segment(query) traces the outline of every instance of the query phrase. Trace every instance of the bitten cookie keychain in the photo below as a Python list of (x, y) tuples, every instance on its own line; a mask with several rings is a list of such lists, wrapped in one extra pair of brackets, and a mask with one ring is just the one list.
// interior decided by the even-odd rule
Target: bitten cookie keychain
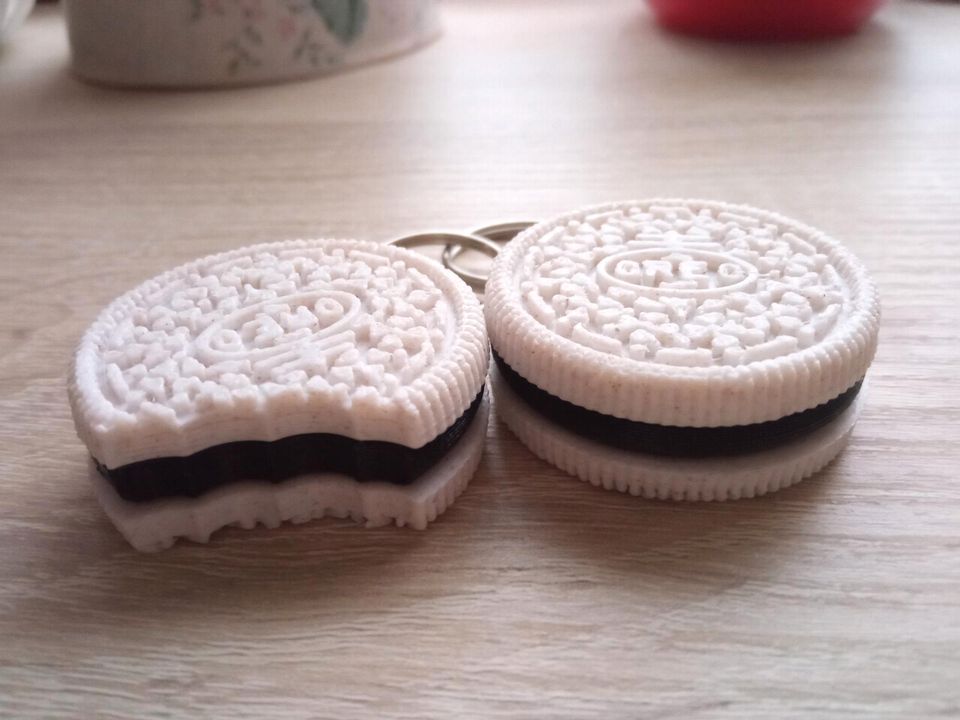
[(704, 501), (750, 497), (786, 487), (821, 469), (843, 449), (859, 412), (863, 379), (875, 352), (879, 319), (878, 294), (862, 265), (847, 249), (821, 232), (772, 212), (715, 202), (656, 200), (595, 206), (540, 223), (517, 236), (496, 259), (486, 288), (485, 313), (497, 367), (492, 373), (497, 413), (533, 453), (592, 484), (648, 497)]
[(326, 515), (364, 519), (368, 525), (396, 524), (422, 528), (445, 510), (470, 481), (482, 453), (488, 406), (484, 393), (489, 351), (480, 304), (467, 286), (437, 263), (402, 248), (349, 241), (317, 240), (264, 244), (203, 258), (147, 281), (108, 306), (80, 340), (69, 381), (69, 392), (76, 428), (94, 460), (91, 472), (100, 502), (118, 529), (139, 550), (165, 549), (181, 536), (203, 543), (219, 527), (306, 521)]

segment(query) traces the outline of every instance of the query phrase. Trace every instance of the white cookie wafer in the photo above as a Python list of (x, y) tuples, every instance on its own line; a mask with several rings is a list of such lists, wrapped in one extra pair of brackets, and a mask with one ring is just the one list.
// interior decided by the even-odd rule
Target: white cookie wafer
[(77, 350), (69, 387), (78, 432), (96, 459), (110, 467), (155, 457), (188, 455), (209, 446), (237, 439), (269, 441), (305, 432), (329, 432), (361, 440), (382, 440), (417, 448), (440, 434), (466, 410), (484, 382), (488, 357), (482, 313), (470, 289), (431, 260), (401, 248), (352, 241), (300, 240), (254, 246), (198, 260), (156, 277), (112, 302), (84, 335)]
[[(194, 458), (251, 440), (266, 444), (298, 436), (319, 434), (356, 441), (376, 441), (415, 450), (440, 441), (468, 411), (483, 415), (477, 399), (487, 375), (488, 351), (482, 310), (468, 286), (433, 261), (401, 248), (342, 240), (301, 240), (253, 246), (197, 260), (154, 278), (112, 302), (85, 333), (76, 352), (68, 386), (77, 432), (103, 470), (110, 472), (168, 458)], [(380, 516), (416, 526), (446, 503), (428, 502), (412, 485), (390, 489), (393, 497), (409, 489), (411, 501), (385, 516), (373, 489), (360, 488), (354, 501), (328, 500), (311, 485), (311, 510), (278, 513), (249, 498), (299, 498), (290, 479), (245, 493), (243, 503), (232, 502), (243, 493), (230, 485), (216, 488), (217, 497), (162, 501), (169, 507), (213, 506), (206, 522), (196, 526), (166, 520), (155, 527), (169, 528), (169, 535), (205, 536), (219, 525), (265, 518), (307, 517), (329, 509), (379, 522)], [(146, 506), (155, 500), (133, 502), (100, 492), (118, 525), (144, 513), (116, 511), (117, 503)], [(462, 473), (442, 471), (430, 487), (461, 487)], [(156, 531), (140, 544), (165, 544), (164, 532)]]
[[(876, 349), (879, 320), (878, 292), (861, 264), (847, 249), (821, 232), (777, 214), (750, 207), (707, 201), (665, 199), (607, 204), (576, 211), (536, 225), (517, 236), (496, 260), (485, 290), (485, 312), (492, 347), (521, 384), (523, 411), (542, 415), (529, 402), (544, 400), (557, 413), (555, 400), (565, 401), (577, 418), (589, 418), (589, 410), (627, 425), (728, 430), (749, 425), (770, 433), (770, 423), (789, 424), (802, 413), (812, 432), (824, 422), (852, 422), (855, 413), (842, 410), (852, 403)], [(699, 492), (670, 480), (665, 486), (657, 479), (679, 475), (650, 470), (649, 454), (663, 462), (680, 459), (634, 447), (638, 468), (628, 484), (649, 495), (651, 488), (670, 487), (669, 497), (706, 498), (729, 494), (750, 494), (772, 482), (764, 470), (748, 480), (731, 481), (726, 492)], [(547, 426), (539, 433), (517, 431), (540, 455), (597, 484), (621, 483), (625, 475), (600, 458), (588, 469), (573, 470), (570, 462), (532, 438), (551, 434)], [(773, 485), (799, 480), (817, 463), (806, 462)], [(510, 426), (524, 425), (517, 410)], [(824, 463), (832, 453), (814, 453)], [(586, 449), (575, 462), (588, 462)], [(806, 425), (789, 437), (791, 445)], [(634, 485), (646, 476), (651, 484)]]
[(842, 393), (864, 375), (875, 351), (879, 314), (877, 291), (859, 261), (837, 242), (818, 231), (774, 213), (716, 202), (658, 200), (595, 206), (539, 224), (520, 234), (497, 258), (484, 294), (491, 344), (511, 367), (546, 391), (585, 408), (635, 421), (684, 426), (722, 426), (763, 422), (816, 406)]

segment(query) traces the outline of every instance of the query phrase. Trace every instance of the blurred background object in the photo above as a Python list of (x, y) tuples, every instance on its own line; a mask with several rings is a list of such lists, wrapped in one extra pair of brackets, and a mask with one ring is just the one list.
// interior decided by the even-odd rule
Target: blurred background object
[(846, 35), (857, 31), (873, 14), (885, 0), (648, 0), (658, 21), (663, 27), (676, 32), (720, 39), (749, 40), (799, 40)]
[(205, 87), (253, 84), (319, 75), (401, 53), (427, 43), (439, 34), (438, 14), (434, 0), (186, 0), (65, 0), (74, 71), (82, 78), (105, 84), (158, 87)]
[(13, 33), (26, 17), (34, 6), (34, 0), (0, 0), (0, 42), (3, 42), (9, 35)]

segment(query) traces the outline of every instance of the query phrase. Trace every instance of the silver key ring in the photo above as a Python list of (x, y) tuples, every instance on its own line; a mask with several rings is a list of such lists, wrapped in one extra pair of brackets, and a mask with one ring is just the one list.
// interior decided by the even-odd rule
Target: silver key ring
[[(488, 277), (465, 269), (456, 263), (457, 258), (468, 248), (465, 244), (457, 243), (445, 245), (441, 258), (444, 266), (462, 278), (473, 286), (483, 288)], [(529, 221), (514, 221), (485, 226), (474, 231), (469, 235), (482, 237), (490, 241), (505, 243), (510, 241), (519, 233), (536, 223)]]
[(490, 225), (474, 230), (471, 234), (481, 236), (493, 241), (503, 243), (508, 242), (521, 232), (536, 224), (534, 221), (513, 221)]
[[(464, 249), (476, 250), (492, 258), (496, 256), (500, 249), (498, 245), (485, 237), (477, 234), (437, 231), (418, 233), (389, 240), (386, 244), (407, 248), (411, 248), (440, 245), (444, 246), (444, 254), (451, 248), (456, 247)], [(482, 290), (487, 277), (458, 268), (449, 268), (475, 289)]]

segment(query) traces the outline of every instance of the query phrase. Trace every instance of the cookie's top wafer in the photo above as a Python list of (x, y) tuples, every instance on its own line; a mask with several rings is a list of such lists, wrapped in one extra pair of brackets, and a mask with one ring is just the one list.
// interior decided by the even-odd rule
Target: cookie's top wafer
[(254, 246), (197, 260), (148, 281), (114, 301), (85, 333), (76, 353), (68, 387), (78, 432), (95, 458), (108, 468), (157, 457), (184, 456), (215, 445), (240, 440), (273, 440), (304, 433), (329, 433), (360, 440), (380, 440), (417, 448), (437, 437), (470, 407), (485, 380), (488, 353), (481, 307), (468, 287), (437, 264), (410, 251), (375, 244), (333, 240), (297, 241)]
[(581, 407), (630, 420), (667, 425), (710, 427), (765, 422), (820, 405), (852, 387), (863, 377), (875, 351), (879, 318), (877, 291), (859, 261), (840, 244), (819, 231), (779, 215), (750, 207), (703, 201), (653, 200), (612, 204), (583, 209), (534, 226), (514, 239), (497, 259), (486, 288), (485, 311), (493, 348), (513, 370), (545, 391)]

